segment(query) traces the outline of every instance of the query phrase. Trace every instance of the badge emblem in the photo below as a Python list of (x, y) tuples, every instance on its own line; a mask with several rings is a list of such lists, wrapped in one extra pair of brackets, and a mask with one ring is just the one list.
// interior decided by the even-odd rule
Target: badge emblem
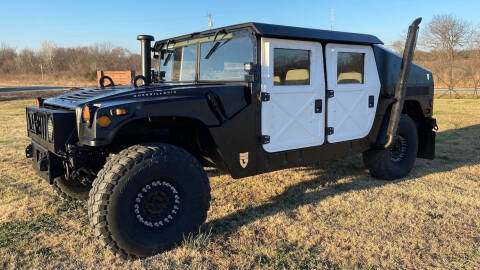
[(247, 152), (243, 153), (239, 153), (239, 158), (240, 164), (242, 168), (246, 168), (247, 167), (249, 158), (248, 157), (249, 153)]

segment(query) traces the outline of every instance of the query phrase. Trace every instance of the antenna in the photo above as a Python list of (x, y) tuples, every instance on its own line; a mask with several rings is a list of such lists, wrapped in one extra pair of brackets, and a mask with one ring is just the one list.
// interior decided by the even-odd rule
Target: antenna
[(334, 29), (334, 23), (335, 17), (334, 10), (332, 7), (331, 12), (331, 17), (330, 21), (331, 25), (331, 31), (335, 30)]
[(207, 14), (208, 22), (208, 26), (209, 30), (212, 29), (213, 26), (212, 17), (211, 13), (209, 13)]

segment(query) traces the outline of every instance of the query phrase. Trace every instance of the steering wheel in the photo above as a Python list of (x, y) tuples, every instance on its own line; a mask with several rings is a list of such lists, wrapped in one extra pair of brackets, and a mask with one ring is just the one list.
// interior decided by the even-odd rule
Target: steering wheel
[(105, 79), (109, 80), (109, 84), (105, 86), (108, 86), (106, 87), (115, 86), (113, 80), (112, 81), (111, 77), (107, 76), (103, 75), (105, 76), (101, 76), (99, 80), (100, 87), (103, 88), (105, 87), (104, 82)]

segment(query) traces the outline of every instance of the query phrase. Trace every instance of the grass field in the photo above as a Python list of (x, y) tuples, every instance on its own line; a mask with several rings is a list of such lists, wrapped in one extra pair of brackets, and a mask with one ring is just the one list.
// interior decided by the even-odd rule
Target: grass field
[(440, 129), (437, 136), (437, 160), (418, 160), (410, 176), (393, 182), (379, 181), (370, 177), (364, 168), (360, 156), (356, 156), (311, 166), (286, 170), (238, 180), (216, 171), (209, 171), (212, 193), (211, 210), (199, 236), (185, 240), (181, 246), (169, 252), (141, 261), (122, 261), (100, 247), (92, 235), (88, 223), (85, 204), (65, 202), (56, 197), (50, 187), (33, 172), (24, 154), (24, 148), (28, 142), (25, 132), (24, 106), (35, 103), (31, 100), (0, 102), (0, 268), (26, 268), (49, 269), (97, 268), (220, 269), (317, 269), (321, 268), (348, 269), (352, 268), (367, 269), (433, 268), (456, 269), (480, 269), (480, 99), (437, 99), (435, 103), (435, 113)]

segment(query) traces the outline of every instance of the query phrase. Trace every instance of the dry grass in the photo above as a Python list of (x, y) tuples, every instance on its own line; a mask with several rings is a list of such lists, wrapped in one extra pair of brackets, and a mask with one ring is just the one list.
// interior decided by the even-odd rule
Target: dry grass
[(456, 93), (446, 93), (436, 94), (434, 95), (435, 99), (476, 99), (480, 98), (480, 91), (479, 89), (477, 94), (466, 94), (462, 93), (459, 91)]
[(103, 250), (92, 236), (84, 203), (67, 203), (57, 198), (47, 184), (36, 176), (24, 156), (24, 148), (26, 144), (24, 107), (33, 100), (0, 102), (0, 241), (0, 268), (38, 268), (47, 269), (96, 268), (223, 269), (248, 269), (255, 268), (278, 269), (358, 268), (365, 269), (433, 268), (458, 269), (480, 269), (480, 100), (466, 99), (453, 100), (441, 99), (435, 101), (435, 112), (440, 128), (437, 138), (437, 159), (433, 161), (418, 160), (410, 177), (393, 182), (379, 181), (369, 177), (358, 156), (308, 167), (287, 170), (236, 180), (216, 171), (209, 171), (212, 190), (212, 203), (207, 222), (198, 237), (186, 239), (181, 246), (169, 252), (141, 261), (125, 262)]

